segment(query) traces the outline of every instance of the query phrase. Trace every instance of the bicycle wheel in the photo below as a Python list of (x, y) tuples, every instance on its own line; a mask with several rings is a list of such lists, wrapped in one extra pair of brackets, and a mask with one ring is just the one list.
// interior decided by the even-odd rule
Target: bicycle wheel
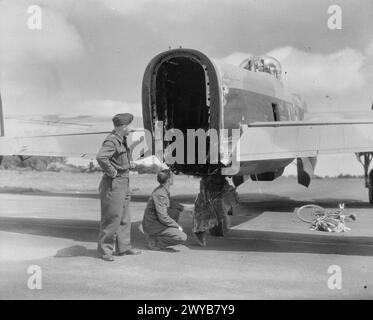
[(307, 223), (312, 223), (316, 218), (325, 217), (326, 215), (325, 209), (320, 206), (311, 204), (309, 204), (301, 207), (297, 209), (296, 213), (299, 219)]

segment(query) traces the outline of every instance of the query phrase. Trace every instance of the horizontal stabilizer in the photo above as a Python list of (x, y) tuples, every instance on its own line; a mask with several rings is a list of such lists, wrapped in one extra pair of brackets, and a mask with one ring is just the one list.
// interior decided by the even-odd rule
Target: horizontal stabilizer
[(291, 127), (314, 126), (327, 126), (348, 125), (369, 124), (373, 125), (373, 119), (371, 120), (355, 120), (351, 121), (351, 120), (329, 121), (282, 121), (260, 122), (254, 122), (247, 125), (246, 126), (250, 128), (269, 127)]
[(242, 134), (240, 140), (240, 155), (239, 161), (248, 161), (278, 159), (309, 157), (313, 157), (323, 154), (353, 153), (358, 152), (373, 152), (373, 122), (325, 122), (321, 123), (299, 122), (280, 122), (256, 123), (243, 127)]

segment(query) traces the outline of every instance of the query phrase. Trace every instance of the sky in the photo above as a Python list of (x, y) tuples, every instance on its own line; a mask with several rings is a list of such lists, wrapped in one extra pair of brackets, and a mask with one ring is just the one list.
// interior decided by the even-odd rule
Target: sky
[[(141, 117), (141, 87), (142, 77), (147, 64), (153, 56), (169, 48), (181, 47), (198, 49), (212, 58), (238, 65), (246, 56), (265, 54), (272, 55), (280, 61), (283, 69), (283, 82), (293, 91), (302, 95), (307, 102), (310, 113), (320, 117), (330, 113), (343, 112), (347, 117), (357, 112), (369, 111), (373, 101), (373, 6), (372, 0), (259, 0), (33, 0), (0, 0), (0, 88), (5, 116), (28, 116), (53, 114), (106, 116), (121, 112), (131, 112)], [(330, 16), (327, 9), (331, 5), (338, 5), (342, 10), (342, 29), (332, 30), (328, 28), (327, 22)], [(28, 10), (31, 5), (39, 5), (42, 10), (42, 26), (40, 30), (30, 30), (27, 23), (31, 15)], [(337, 161), (347, 165), (347, 170), (361, 170), (359, 166), (350, 166), (350, 158), (337, 157)], [(337, 168), (326, 163), (322, 170), (330, 173)]]

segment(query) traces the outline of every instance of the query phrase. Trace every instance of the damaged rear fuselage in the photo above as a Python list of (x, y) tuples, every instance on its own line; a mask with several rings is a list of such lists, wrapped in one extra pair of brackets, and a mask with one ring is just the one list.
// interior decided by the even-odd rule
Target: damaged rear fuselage
[[(144, 128), (152, 132), (154, 145), (157, 139), (155, 131), (160, 122), (162, 129), (162, 146), (165, 151), (172, 141), (165, 139), (165, 131), (176, 129), (183, 133), (184, 137), (190, 136), (190, 129), (196, 130), (201, 129), (205, 132), (212, 129), (219, 134), (219, 143), (213, 146), (220, 152), (224, 147), (220, 134), (223, 129), (228, 132), (227, 139), (231, 144), (232, 136), (231, 131), (238, 130), (254, 122), (302, 120), (306, 111), (305, 105), (301, 98), (286, 90), (280, 80), (273, 75), (265, 72), (257, 72), (211, 59), (199, 51), (188, 49), (176, 49), (164, 52), (153, 58), (148, 65), (144, 74), (142, 92), (142, 101)], [(222, 174), (222, 169), (230, 166), (219, 153), (218, 161), (212, 163), (210, 155), (211, 142), (207, 137), (207, 142), (203, 149), (197, 140), (195, 146), (196, 150), (194, 163), (188, 159), (188, 143), (186, 138), (183, 145), (184, 151), (180, 160), (168, 165), (173, 171), (191, 175)], [(273, 180), (282, 174), (284, 169), (294, 159), (274, 159), (276, 160), (240, 161), (238, 170), (229, 176), (255, 176), (257, 180)], [(206, 159), (206, 163), (200, 163), (197, 158), (202, 154)], [(240, 145), (241, 151), (246, 146)]]

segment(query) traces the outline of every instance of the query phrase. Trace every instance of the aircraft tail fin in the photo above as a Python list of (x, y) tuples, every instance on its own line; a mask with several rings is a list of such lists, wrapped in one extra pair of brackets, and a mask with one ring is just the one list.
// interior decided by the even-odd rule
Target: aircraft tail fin
[(297, 167), (298, 179), (298, 183), (306, 187), (308, 187), (310, 184), (313, 176), (317, 161), (317, 157), (303, 157), (301, 158), (297, 158)]
[(2, 106), (1, 93), (0, 95), (0, 138), (2, 135), (3, 137), (5, 133), (4, 132), (4, 121), (3, 110)]

